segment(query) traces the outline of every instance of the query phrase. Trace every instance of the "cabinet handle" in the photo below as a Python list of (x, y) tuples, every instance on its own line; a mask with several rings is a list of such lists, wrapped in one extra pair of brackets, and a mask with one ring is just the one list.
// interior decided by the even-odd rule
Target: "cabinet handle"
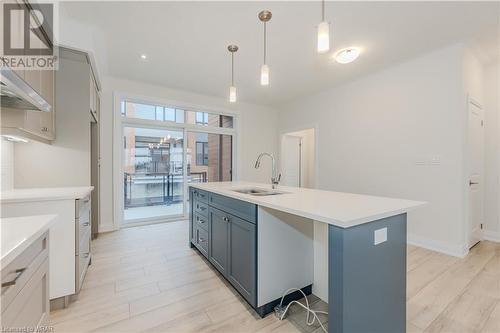
[(225, 216), (224, 218), (223, 216), (223, 220), (226, 222), (229, 222), (229, 218)]
[(23, 269), (18, 269), (15, 271), (16, 275), (13, 280), (6, 282), (2, 283), (1, 286), (2, 288), (7, 287), (8, 287), (12, 286), (16, 284), (16, 282), (23, 273), (27, 268), (21, 268)]
[(41, 130), (43, 132), (47, 132), (48, 130), (48, 128), (46, 127), (42, 127)]
[(198, 217), (197, 218), (197, 222), (201, 224), (204, 224), (205, 222), (205, 221)]
[(88, 252), (83, 254), (84, 258), (88, 258), (90, 253)]
[(83, 223), (83, 226), (89, 226), (90, 224), (90, 222), (87, 222)]
[(205, 242), (206, 240), (200, 237), (198, 237), (198, 242), (201, 243)]

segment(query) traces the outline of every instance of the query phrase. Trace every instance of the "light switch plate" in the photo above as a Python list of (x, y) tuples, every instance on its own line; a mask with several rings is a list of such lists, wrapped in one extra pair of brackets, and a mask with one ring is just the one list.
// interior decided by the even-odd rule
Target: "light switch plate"
[(387, 227), (379, 229), (378, 229), (374, 231), (374, 245), (377, 245), (387, 241)]

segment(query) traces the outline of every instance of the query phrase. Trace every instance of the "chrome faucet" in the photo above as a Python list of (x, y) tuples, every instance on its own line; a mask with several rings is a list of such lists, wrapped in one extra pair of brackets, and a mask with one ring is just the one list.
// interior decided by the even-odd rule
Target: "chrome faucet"
[(282, 175), (277, 173), (276, 163), (275, 158), (273, 154), (268, 153), (264, 152), (266, 153), (261, 153), (258, 157), (255, 163), (255, 167), (257, 170), (260, 166), (262, 156), (267, 156), (271, 158), (272, 160), (272, 175), (271, 179), (272, 189), (276, 189), (280, 181), (281, 176)]

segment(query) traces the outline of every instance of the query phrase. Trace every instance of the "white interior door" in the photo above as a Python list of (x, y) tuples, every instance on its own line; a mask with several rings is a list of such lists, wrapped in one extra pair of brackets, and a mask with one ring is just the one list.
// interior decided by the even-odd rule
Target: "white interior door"
[(483, 110), (476, 104), (470, 101), (469, 105), (468, 144), (469, 178), (469, 219), (468, 223), (469, 247), (471, 247), (478, 243), (482, 238), (483, 208), (483, 191), (484, 187), (483, 183), (484, 175), (484, 127)]
[(282, 167), (281, 165), (282, 173), (282, 181), (284, 185), (297, 187), (301, 186), (301, 141), (302, 141), (301, 137), (294, 136), (288, 135), (284, 135), (282, 139)]

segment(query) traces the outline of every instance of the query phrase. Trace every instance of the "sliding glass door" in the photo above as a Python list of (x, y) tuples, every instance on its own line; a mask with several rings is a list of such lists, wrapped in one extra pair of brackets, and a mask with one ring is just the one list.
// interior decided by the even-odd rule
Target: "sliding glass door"
[(184, 138), (183, 131), (151, 128), (131, 127), (123, 127), (124, 138), (123, 147), (123, 176), (124, 224), (171, 218), (184, 215)]
[(121, 196), (116, 215), (121, 219), (121, 226), (128, 226), (187, 218), (188, 212), (188, 184), (192, 182), (204, 182), (229, 181), (233, 179), (233, 156), (235, 136), (234, 116), (210, 112), (196, 111), (188, 107), (180, 107), (158, 103), (152, 103), (120, 97), (120, 108), (116, 118), (121, 129), (122, 146), (118, 147), (121, 173), (118, 190)]

